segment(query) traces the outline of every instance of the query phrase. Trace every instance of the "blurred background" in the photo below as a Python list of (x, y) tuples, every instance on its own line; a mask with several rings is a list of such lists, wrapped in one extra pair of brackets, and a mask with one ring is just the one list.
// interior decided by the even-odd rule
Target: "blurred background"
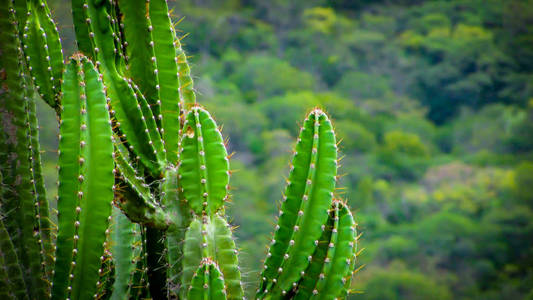
[[(229, 151), (233, 152), (232, 201), (228, 209), (242, 253), (241, 262), (248, 290), (251, 294), (258, 286), (258, 275), (271, 234), (299, 124), (310, 109), (316, 106), (325, 108), (333, 120), (343, 156), (338, 196), (348, 201), (353, 209), (362, 235), (359, 246), (364, 249), (359, 259), (360, 270), (355, 276), (352, 299), (533, 299), (533, 0), (462, 0), (440, 1), (403, 0), (181, 0), (170, 3), (176, 23), (183, 18), (177, 27), (192, 66), (199, 102), (212, 112), (229, 140)], [(41, 103), (39, 110), (48, 195), (52, 201), (56, 195), (57, 125), (53, 112)], [(67, 56), (76, 51), (69, 1), (50, 0)]]

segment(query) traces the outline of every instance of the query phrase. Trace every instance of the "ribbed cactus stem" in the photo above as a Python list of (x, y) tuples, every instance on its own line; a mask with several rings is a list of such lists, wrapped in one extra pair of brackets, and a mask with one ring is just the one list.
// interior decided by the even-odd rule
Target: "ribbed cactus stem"
[(268, 293), (284, 295), (291, 291), (303, 275), (317, 246), (326, 224), (335, 186), (337, 163), (337, 155), (335, 137), (331, 123), (328, 118), (321, 110), (315, 109), (306, 118), (298, 139), (286, 190), (283, 197), (281, 209), (279, 213), (279, 221), (265, 263), (265, 268), (262, 274), (262, 282), (259, 293), (263, 297)]
[(180, 198), (178, 174), (177, 167), (169, 166), (165, 174), (164, 181), (161, 188), (162, 192), (162, 204), (169, 213), (170, 217), (173, 221), (166, 233), (167, 253), (168, 266), (167, 271), (167, 277), (169, 293), (173, 297), (177, 297), (179, 290), (179, 282), (182, 271), (183, 245), (183, 241), (185, 237), (185, 233), (190, 222), (190, 209), (186, 203)]
[(221, 300), (227, 299), (226, 296), (226, 292), (224, 284), (224, 278), (216, 263), (206, 258), (201, 264), (193, 275), (193, 277), (187, 293), (187, 299)]
[(336, 299), (346, 294), (346, 282), (352, 273), (351, 267), (355, 256), (356, 240), (357, 236), (356, 231), (356, 225), (349, 209), (343, 202), (337, 201), (333, 204), (334, 216), (334, 226), (332, 230), (332, 235), (328, 247), (328, 253), (324, 261), (324, 266), (319, 278), (315, 291), (315, 295), (312, 299)]
[(45, 298), (49, 293), (48, 279), (45, 274), (41, 260), (41, 250), (39, 221), (36, 217), (39, 210), (36, 206), (37, 200), (35, 196), (34, 173), (39, 170), (32, 170), (31, 135), (28, 124), (30, 104), (33, 100), (32, 86), (27, 73), (14, 10), (11, 1), (3, 0), (0, 3), (0, 76), (0, 123), (3, 130), (0, 134), (0, 171), (2, 175), (2, 204), (0, 213), (4, 217), (3, 222), (15, 249), (23, 276), (27, 295), (32, 298)]
[(220, 216), (216, 215), (211, 217), (205, 216), (194, 219), (191, 223), (185, 237), (182, 284), (183, 284), (182, 294), (184, 298), (187, 292), (187, 288), (190, 284), (194, 273), (203, 260), (208, 259), (216, 261), (224, 277), (228, 299), (242, 299), (244, 293), (242, 287), (240, 270), (239, 269), (237, 255), (238, 252), (234, 243), (229, 226), (225, 220)]
[(194, 86), (192, 77), (186, 54), (182, 47), (180, 39), (176, 36), (174, 43), (176, 50), (176, 54), (178, 65), (179, 75), (179, 79), (180, 87), (179, 85), (180, 98), (182, 105), (184, 111), (188, 110), (192, 108), (196, 103), (196, 94), (194, 90)]
[(202, 215), (204, 211), (210, 216), (219, 210), (227, 199), (227, 191), (229, 188), (229, 164), (222, 136), (213, 119), (207, 111), (197, 106), (192, 109), (187, 115), (184, 124), (181, 146), (179, 173), (180, 178), (183, 189), (183, 195), (193, 211), (198, 215)]
[(60, 134), (59, 181), (59, 198), (58, 202), (59, 224), (53, 292), (51, 298), (58, 299), (69, 298), (74, 299), (89, 298), (95, 295), (106, 241), (106, 233), (110, 216), (114, 182), (112, 134), (107, 103), (101, 78), (91, 62), (82, 56), (76, 56), (67, 67), (63, 92)]
[(31, 74), (37, 91), (44, 101), (47, 103), (59, 113), (59, 99), (61, 88), (61, 81), (64, 64), (63, 63), (63, 55), (58, 32), (56, 27), (51, 18), (50, 11), (46, 3), (40, 0), (28, 1), (28, 13), (22, 36), (23, 36), (24, 50)]
[(118, 300), (128, 298), (131, 293), (131, 287), (130, 283), (135, 271), (136, 266), (140, 251), (136, 251), (138, 248), (135, 243), (136, 235), (136, 228), (138, 225), (131, 222), (118, 208), (114, 207), (113, 210), (113, 216), (110, 227), (111, 245), (111, 253), (114, 264), (115, 279), (114, 281), (111, 299)]
[(159, 206), (148, 185), (139, 171), (132, 166), (126, 149), (120, 144), (115, 144), (115, 161), (116, 165), (115, 172), (116, 179), (115, 198), (115, 202), (120, 209), (127, 215), (130, 220), (156, 228), (164, 230), (168, 228), (173, 222), (168, 213)]
[(175, 33), (171, 23), (166, 0), (149, 0), (149, 16), (152, 28), (151, 32), (153, 49), (156, 67), (155, 72), (158, 82), (156, 87), (159, 91), (161, 107), (160, 114), (155, 114), (161, 121), (161, 134), (165, 142), (167, 160), (176, 166), (178, 162), (178, 145), (180, 126), (180, 82), (178, 79), (178, 60), (174, 43)]
[(87, 2), (77, 0), (73, 2), (74, 23), (78, 40), (82, 39), (87, 35), (90, 42), (83, 46), (82, 51), (94, 51), (95, 60), (103, 76), (103, 80), (107, 88), (106, 94), (111, 106), (111, 112), (122, 141), (128, 143), (128, 148), (136, 154), (137, 158), (143, 163), (154, 178), (160, 178), (165, 164), (165, 154), (160, 135), (158, 131), (155, 119), (144, 97), (132, 80), (122, 77), (116, 63), (117, 56), (119, 51), (115, 46), (115, 37), (118, 33), (114, 32), (112, 26), (116, 21), (112, 19), (109, 11), (110, 7), (105, 3)]
[(46, 195), (46, 191), (42, 171), (40, 150), (39, 137), (35, 103), (34, 101), (28, 101), (28, 124), (30, 144), (30, 156), (32, 179), (35, 201), (35, 218), (38, 223), (39, 233), (38, 237), (41, 250), (42, 262), (46, 278), (51, 278), (54, 262), (54, 250), (52, 242), (52, 236), (55, 232), (49, 217), (49, 204)]

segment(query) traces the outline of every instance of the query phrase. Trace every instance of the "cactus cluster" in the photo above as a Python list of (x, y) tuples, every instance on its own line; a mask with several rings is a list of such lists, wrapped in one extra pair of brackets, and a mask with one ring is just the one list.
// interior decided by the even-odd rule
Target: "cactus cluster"
[[(189, 66), (170, 16), (166, 0), (72, 0), (72, 12), (79, 51), (65, 65), (58, 32), (45, 0), (0, 0), (0, 196), (0, 296), (4, 299), (244, 299), (244, 292), (232, 228), (226, 219), (224, 205), (229, 199), (229, 158), (222, 135), (213, 117), (197, 103)], [(347, 295), (355, 266), (357, 237), (354, 219), (348, 207), (334, 195), (337, 172), (337, 146), (332, 124), (324, 112), (314, 108), (305, 120), (299, 135), (274, 235), (266, 257), (256, 299), (339, 299)], [(41, 171), (35, 98), (41, 98), (57, 112), (60, 127), (58, 170), (57, 225), (51, 222)]]

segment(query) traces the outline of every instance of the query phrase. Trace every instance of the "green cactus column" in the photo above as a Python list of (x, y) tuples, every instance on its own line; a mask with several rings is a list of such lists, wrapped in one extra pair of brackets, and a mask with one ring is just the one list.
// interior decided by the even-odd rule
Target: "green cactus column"
[(209, 261), (215, 262), (223, 276), (223, 282), (228, 299), (243, 299), (243, 293), (240, 270), (238, 264), (237, 251), (229, 225), (223, 216), (224, 202), (228, 200), (229, 178), (229, 163), (222, 136), (210, 114), (199, 106), (195, 106), (188, 113), (185, 120), (181, 144), (179, 174), (180, 185), (183, 190), (183, 199), (190, 206), (194, 216), (185, 236), (183, 251), (181, 285), (180, 295), (185, 299), (189, 293), (188, 286), (196, 283), (194, 274), (203, 271), (200, 267), (202, 262)]
[(0, 216), (10, 241), (5, 241), (4, 245), (12, 244), (14, 253), (5, 252), (4, 263), (8, 265), (8, 270), (15, 271), (18, 264), (24, 281), (16, 280), (15, 275), (9, 285), (13, 295), (25, 294), (30, 298), (47, 298), (50, 291), (48, 272), (50, 266), (50, 227), (47, 223), (47, 209), (40, 171), (40, 155), (35, 145), (37, 137), (37, 125), (34, 116), (33, 87), (23, 55), (19, 31), (20, 25), (15, 16), (25, 16), (25, 11), (17, 13), (11, 1), (1, 0), (0, 5), (0, 161)]
[(64, 76), (63, 93), (61, 112), (59, 167), (58, 232), (55, 270), (52, 295), (52, 299), (88, 299), (95, 295), (100, 274), (99, 270), (102, 264), (107, 232), (114, 192), (114, 172), (112, 133), (107, 103), (101, 78), (91, 62), (81, 55), (73, 58), (68, 66)]

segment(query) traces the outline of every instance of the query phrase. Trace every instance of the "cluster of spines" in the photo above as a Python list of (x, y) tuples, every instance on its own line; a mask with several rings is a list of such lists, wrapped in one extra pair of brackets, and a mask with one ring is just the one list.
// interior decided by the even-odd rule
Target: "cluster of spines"
[(107, 103), (101, 78), (91, 62), (81, 55), (76, 55), (65, 71), (61, 112), (59, 159), (59, 178), (60, 182), (58, 194), (59, 227), (52, 294), (53, 299), (88, 298), (96, 296), (97, 284), (105, 258), (104, 254), (108, 224), (110, 218), (114, 184), (112, 134)]

